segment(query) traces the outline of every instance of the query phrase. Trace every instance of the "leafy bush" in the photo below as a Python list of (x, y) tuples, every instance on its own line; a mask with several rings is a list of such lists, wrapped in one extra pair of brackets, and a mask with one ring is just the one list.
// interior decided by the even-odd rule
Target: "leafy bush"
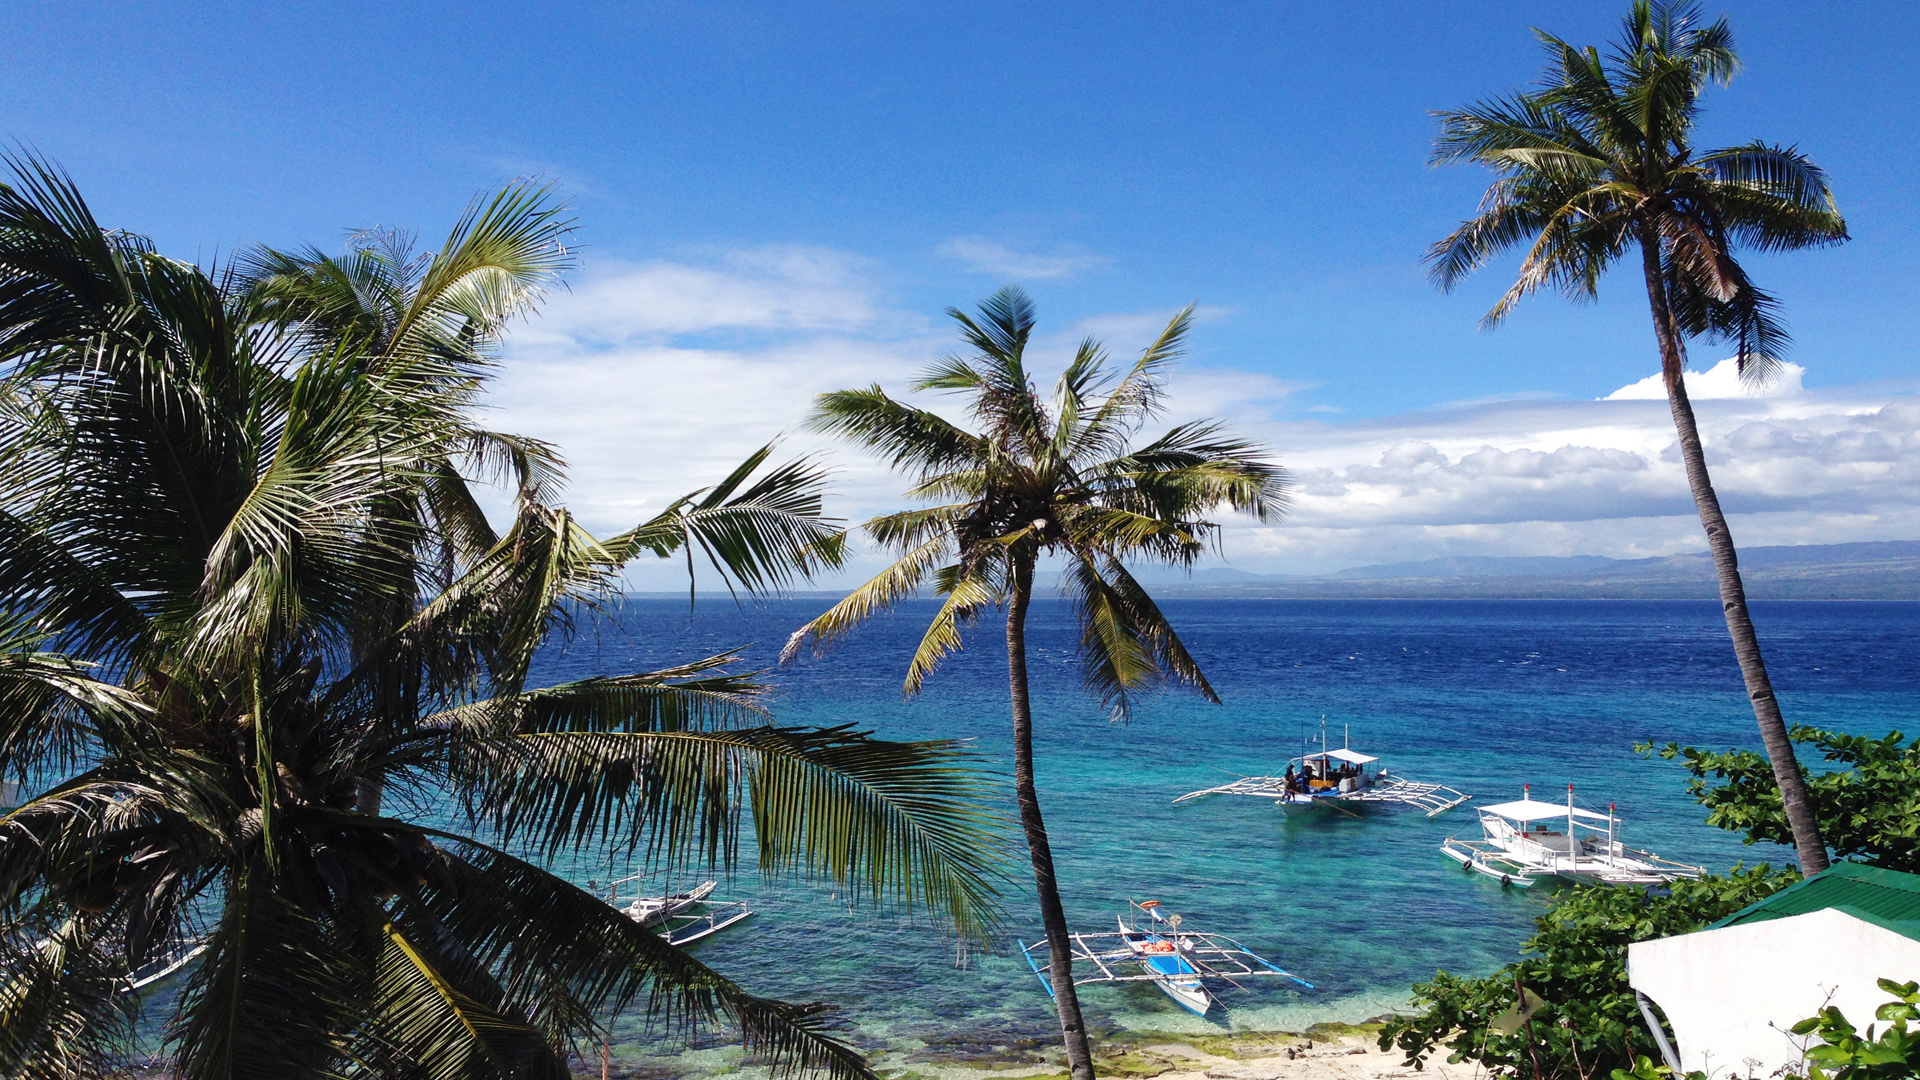
[[(1843, 767), (1808, 777), (1809, 795), (1825, 841), (1836, 856), (1905, 872), (1920, 872), (1920, 737), (1909, 741), (1897, 730), (1881, 738), (1844, 734), (1798, 725), (1790, 731), (1794, 742)], [(1708, 823), (1746, 836), (1747, 843), (1769, 842), (1791, 846), (1793, 838), (1769, 762), (1764, 754), (1749, 750), (1707, 751), (1671, 743), (1657, 752), (1669, 760), (1679, 760), (1692, 776), (1688, 790), (1709, 810)], [(1640, 745), (1642, 752), (1654, 750), (1649, 744)]]
[[(1493, 1073), (1535, 1075), (1545, 1080), (1582, 1080), (1634, 1067), (1636, 1057), (1656, 1050), (1644, 1027), (1624, 967), (1628, 943), (1694, 931), (1800, 880), (1797, 872), (1761, 865), (1695, 881), (1676, 882), (1666, 894), (1655, 894), (1634, 886), (1579, 886), (1566, 893), (1537, 922), (1537, 932), (1523, 947), (1521, 960), (1484, 979), (1461, 978), (1442, 971), (1413, 990), (1417, 1012), (1389, 1021), (1378, 1040), (1382, 1050), (1397, 1046), (1415, 1068), (1444, 1047), (1450, 1062), (1476, 1061)], [(1537, 996), (1539, 1004), (1526, 1016), (1519, 1007), (1525, 991)]]
[(1873, 1024), (1861, 1035), (1837, 1008), (1823, 1008), (1818, 1015), (1794, 1026), (1797, 1035), (1817, 1034), (1822, 1044), (1808, 1049), (1809, 1080), (1890, 1080), (1920, 1076), (1920, 1033), (1909, 1029), (1910, 1022), (1920, 1019), (1920, 982), (1895, 983), (1885, 978), (1878, 981), (1879, 988), (1897, 998), (1876, 1010), (1876, 1020), (1887, 1021), (1889, 1026), (1876, 1037)]

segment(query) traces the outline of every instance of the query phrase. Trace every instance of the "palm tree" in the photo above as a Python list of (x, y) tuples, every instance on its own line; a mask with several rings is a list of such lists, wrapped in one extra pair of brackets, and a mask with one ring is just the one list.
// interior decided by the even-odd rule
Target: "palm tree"
[(878, 385), (818, 397), (814, 426), (853, 439), (914, 477), (909, 495), (938, 505), (881, 516), (865, 525), (874, 540), (901, 553), (898, 561), (793, 635), (782, 655), (790, 661), (806, 641), (836, 638), (930, 582), (945, 599), (908, 666), (904, 691), (912, 695), (944, 656), (961, 647), (961, 627), (989, 606), (1004, 605), (1014, 743), (1015, 791), (1050, 949), (1050, 972), (1072, 1074), (1088, 1080), (1093, 1076), (1089, 1043), (1072, 981), (1070, 942), (1035, 784), (1025, 630), (1037, 562), (1045, 555), (1063, 560), (1062, 586), (1075, 603), (1081, 630), (1082, 669), (1087, 689), (1123, 716), (1132, 696), (1165, 680), (1191, 685), (1211, 702), (1219, 699), (1161, 611), (1125, 563), (1148, 559), (1186, 567), (1216, 539), (1218, 526), (1201, 517), (1223, 504), (1270, 521), (1285, 510), (1286, 476), (1253, 444), (1230, 437), (1213, 421), (1182, 424), (1137, 448), (1132, 436), (1161, 411), (1163, 371), (1179, 354), (1193, 310), (1179, 312), (1122, 379), (1112, 381), (1101, 344), (1087, 338), (1044, 402), (1031, 381), (1024, 355), (1035, 321), (1033, 302), (1023, 291), (1010, 287), (981, 302), (977, 318), (949, 308), (974, 356), (944, 358), (912, 387), (964, 394), (977, 429), (971, 432), (929, 411), (889, 398)]
[(1608, 57), (1539, 32), (1550, 58), (1541, 90), (1442, 113), (1434, 161), (1480, 163), (1499, 174), (1476, 215), (1428, 251), (1435, 283), (1449, 290), (1498, 252), (1526, 247), (1517, 279), (1482, 322), (1498, 325), (1524, 295), (1550, 284), (1576, 300), (1593, 298), (1605, 269), (1638, 250), (1681, 458), (1715, 564), (1727, 626), (1795, 838), (1802, 870), (1812, 874), (1828, 866), (1828, 857), (1751, 622), (1731, 534), (1711, 482), (1683, 376), (1688, 336), (1732, 340), (1744, 379), (1762, 384), (1773, 376), (1788, 338), (1776, 317), (1777, 300), (1754, 285), (1734, 256), (1736, 245), (1771, 253), (1837, 243), (1848, 238), (1823, 171), (1799, 151), (1759, 141), (1700, 153), (1691, 142), (1699, 92), (1710, 82), (1727, 83), (1740, 65), (1725, 18), (1705, 25), (1694, 4), (1636, 0)]
[[(557, 853), (613, 843), (648, 861), (732, 864), (747, 820), (764, 869), (819, 875), (880, 902), (927, 908), (975, 938), (995, 919), (994, 818), (968, 793), (980, 778), (957, 743), (878, 741), (858, 731), (774, 726), (752, 679), (728, 672), (729, 654), (670, 669), (528, 687), (534, 651), (595, 611), (630, 559), (702, 546), (741, 585), (776, 587), (838, 558), (838, 532), (820, 516), (821, 472), (802, 461), (765, 471), (767, 452), (624, 534), (597, 540), (549, 499), (561, 467), (547, 447), (478, 430), (469, 420), (491, 339), (564, 263), (557, 210), (524, 185), (475, 206), (399, 305), (435, 321), (417, 334), (329, 321), (295, 303), (300, 266), (217, 276), (158, 255), (143, 238), (101, 228), (69, 179), (37, 160), (10, 159), (17, 181), (0, 188), (0, 770), (42, 790), (0, 821), (0, 1073), (35, 1078), (102, 1076), (130, 1046), (135, 997), (121, 992), (128, 974), (181, 939), (206, 941), (165, 1030), (172, 1071), (184, 1077), (566, 1077), (566, 1051), (599, 1030), (599, 1016), (637, 1003), (683, 1024), (728, 1017), (778, 1065), (870, 1077), (861, 1056), (826, 1032), (816, 1007), (760, 999), (540, 864)], [(495, 469), (517, 481), (515, 519), (495, 537), (466, 484)]]

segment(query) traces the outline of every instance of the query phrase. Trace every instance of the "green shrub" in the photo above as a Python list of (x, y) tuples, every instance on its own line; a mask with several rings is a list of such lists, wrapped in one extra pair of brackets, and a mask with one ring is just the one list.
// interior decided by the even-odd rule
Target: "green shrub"
[[(1905, 872), (1920, 872), (1920, 738), (1909, 740), (1897, 730), (1881, 738), (1844, 734), (1798, 725), (1790, 731), (1801, 761), (1815, 756), (1840, 767), (1807, 777), (1810, 806), (1833, 855)], [(1708, 824), (1745, 835), (1747, 843), (1768, 842), (1792, 846), (1793, 838), (1769, 761), (1764, 754), (1749, 750), (1707, 751), (1671, 743), (1657, 751), (1662, 757), (1680, 761), (1691, 775), (1689, 790), (1708, 811)], [(1655, 748), (1643, 743), (1637, 748), (1648, 753)]]
[[(1423, 1067), (1425, 1058), (1446, 1048), (1449, 1062), (1475, 1061), (1495, 1073), (1535, 1076), (1548, 1080), (1580, 1080), (1634, 1067), (1637, 1056), (1656, 1052), (1626, 978), (1625, 955), (1629, 943), (1694, 931), (1800, 880), (1798, 873), (1762, 865), (1699, 880), (1677, 882), (1663, 895), (1632, 886), (1579, 886), (1567, 892), (1538, 920), (1536, 933), (1523, 947), (1521, 960), (1484, 979), (1461, 978), (1442, 971), (1413, 990), (1417, 1012), (1389, 1021), (1378, 1039), (1382, 1050), (1397, 1046), (1415, 1068)], [(1540, 1002), (1523, 1020), (1518, 1007), (1524, 989)]]
[(1896, 998), (1877, 1009), (1875, 1018), (1889, 1024), (1876, 1038), (1873, 1024), (1863, 1034), (1857, 1031), (1838, 1008), (1826, 1007), (1816, 1016), (1796, 1024), (1792, 1030), (1799, 1035), (1817, 1034), (1822, 1044), (1808, 1048), (1809, 1080), (1890, 1080), (1920, 1076), (1920, 1033), (1909, 1029), (1910, 1022), (1920, 1019), (1920, 984), (1911, 981), (1903, 984), (1880, 978), (1878, 987)]

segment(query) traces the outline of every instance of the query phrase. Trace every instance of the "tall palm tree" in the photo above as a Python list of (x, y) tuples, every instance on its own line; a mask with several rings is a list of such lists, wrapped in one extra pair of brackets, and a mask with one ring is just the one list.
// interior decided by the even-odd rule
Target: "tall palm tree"
[(1143, 559), (1187, 567), (1217, 539), (1218, 526), (1202, 516), (1223, 505), (1272, 521), (1286, 508), (1286, 476), (1253, 444), (1231, 437), (1212, 421), (1181, 424), (1140, 446), (1133, 436), (1161, 412), (1164, 370), (1178, 356), (1193, 310), (1179, 312), (1124, 376), (1113, 381), (1100, 343), (1084, 339), (1047, 402), (1033, 384), (1024, 356), (1035, 322), (1034, 304), (1022, 290), (1009, 287), (981, 302), (977, 318), (949, 308), (974, 356), (944, 358), (911, 388), (964, 394), (977, 430), (969, 431), (931, 412), (889, 397), (879, 386), (821, 395), (813, 423), (875, 451), (914, 479), (909, 496), (938, 504), (879, 517), (865, 525), (874, 540), (901, 553), (898, 561), (793, 635), (782, 655), (790, 661), (809, 639), (831, 640), (931, 583), (944, 600), (909, 665), (904, 690), (912, 695), (944, 656), (961, 647), (961, 627), (989, 606), (1004, 606), (1013, 732), (1016, 796), (1050, 949), (1050, 972), (1072, 1074), (1092, 1080), (1090, 1045), (1072, 981), (1070, 943), (1034, 777), (1025, 627), (1038, 560), (1052, 556), (1064, 562), (1062, 586), (1077, 606), (1085, 687), (1122, 716), (1132, 696), (1166, 680), (1192, 686), (1210, 701), (1219, 700), (1174, 630), (1125, 564)]
[[(206, 947), (165, 1027), (172, 1072), (185, 1077), (565, 1077), (567, 1049), (599, 1029), (601, 1015), (637, 1003), (680, 1023), (728, 1017), (779, 1065), (869, 1077), (860, 1055), (825, 1031), (816, 1008), (760, 999), (540, 864), (557, 853), (612, 843), (650, 861), (732, 863), (747, 820), (763, 868), (817, 874), (880, 901), (930, 909), (974, 937), (994, 919), (993, 817), (968, 792), (979, 776), (956, 743), (887, 743), (853, 730), (774, 726), (751, 679), (726, 671), (729, 654), (670, 669), (528, 687), (532, 655), (611, 592), (629, 559), (700, 545), (747, 587), (777, 586), (838, 557), (836, 529), (820, 516), (820, 472), (803, 462), (764, 471), (767, 452), (624, 534), (597, 540), (547, 498), (560, 474), (551, 450), (473, 426), (487, 338), (558, 268), (554, 209), (524, 186), (474, 208), (421, 280), (448, 266), (437, 330), (413, 337), (327, 323), (287, 301), (298, 268), (220, 276), (159, 256), (143, 238), (101, 228), (67, 177), (33, 159), (10, 159), (17, 182), (0, 185), (0, 769), (42, 792), (0, 819), (0, 1074), (37, 1078), (103, 1076), (130, 1045), (135, 997), (121, 992), (129, 973), (176, 941), (204, 936)], [(518, 480), (514, 522), (495, 537), (466, 483), (497, 467)]]
[(1734, 256), (1736, 246), (1772, 253), (1843, 242), (1848, 236), (1823, 171), (1798, 150), (1758, 141), (1700, 153), (1691, 142), (1700, 92), (1709, 82), (1727, 83), (1740, 66), (1726, 19), (1705, 24), (1694, 4), (1636, 0), (1609, 55), (1538, 32), (1551, 58), (1540, 90), (1441, 113), (1434, 161), (1482, 163), (1499, 174), (1475, 216), (1429, 250), (1433, 279), (1448, 290), (1500, 251), (1527, 249), (1516, 281), (1482, 322), (1498, 325), (1524, 295), (1549, 285), (1578, 300), (1595, 297), (1602, 274), (1618, 260), (1639, 254), (1667, 394), (1689, 485), (1714, 559), (1726, 622), (1805, 872), (1815, 873), (1829, 860), (1751, 622), (1731, 534), (1711, 482), (1683, 376), (1688, 336), (1734, 341), (1741, 375), (1756, 384), (1772, 378), (1788, 338), (1776, 317), (1777, 300), (1757, 287)]

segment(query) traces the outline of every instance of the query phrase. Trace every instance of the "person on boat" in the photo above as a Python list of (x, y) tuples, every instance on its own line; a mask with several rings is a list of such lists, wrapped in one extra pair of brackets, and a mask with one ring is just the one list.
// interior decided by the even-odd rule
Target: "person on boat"
[(1293, 765), (1289, 763), (1283, 776), (1283, 790), (1290, 794), (1296, 792), (1296, 774)]

